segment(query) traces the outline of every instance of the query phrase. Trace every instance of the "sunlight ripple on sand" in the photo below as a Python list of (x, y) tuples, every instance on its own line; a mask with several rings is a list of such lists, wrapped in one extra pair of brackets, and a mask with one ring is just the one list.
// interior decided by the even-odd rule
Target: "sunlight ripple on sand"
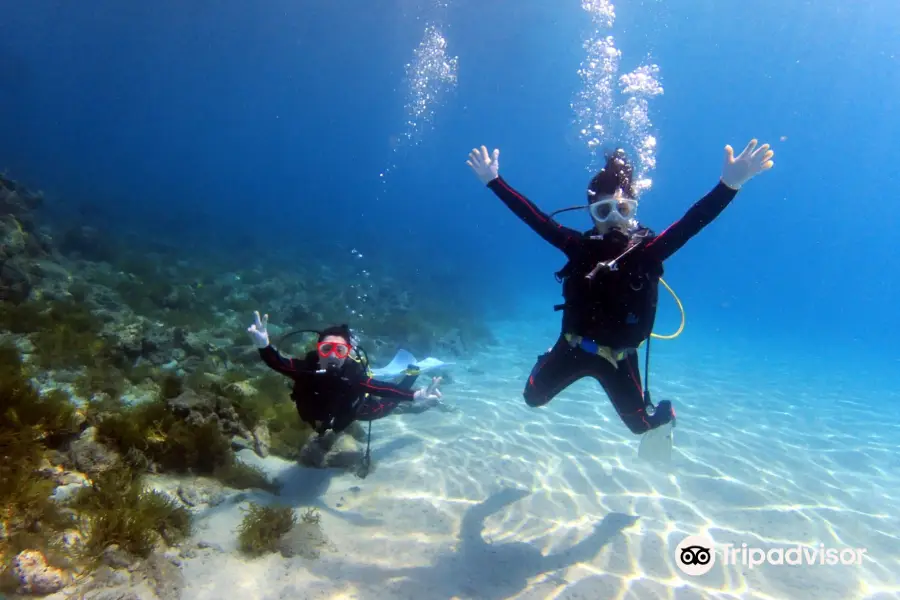
[[(578, 382), (541, 410), (528, 408), (520, 398), (525, 376), (520, 353), (536, 356), (549, 342), (527, 331), (500, 331), (502, 344), (486, 355), (454, 366), (454, 384), (445, 388), (446, 399), (461, 409), (452, 413), (434, 411), (385, 419), (373, 427), (373, 471), (365, 481), (345, 473), (310, 473), (272, 458), (262, 462), (288, 480), (282, 502), (322, 506), (322, 526), (339, 550), (314, 561), (276, 556), (249, 561), (232, 555), (232, 529), (240, 516), (236, 505), (209, 516), (197, 535), (217, 543), (222, 549), (185, 562), (190, 598), (351, 598), (355, 599), (428, 598), (641, 598), (814, 598), (818, 600), (898, 597), (900, 476), (896, 457), (900, 427), (881, 418), (878, 408), (845, 390), (815, 389), (796, 383), (788, 372), (749, 373), (753, 361), (734, 356), (689, 359), (666, 346), (654, 353), (653, 388), (657, 398), (671, 397), (678, 408), (675, 465), (668, 474), (636, 460), (637, 441), (623, 426), (594, 381)], [(709, 574), (691, 579), (675, 567), (673, 549), (687, 535), (708, 534), (719, 544), (746, 544), (766, 549), (796, 545), (867, 548), (867, 559), (859, 566), (764, 566), (752, 568), (717, 563)], [(492, 364), (487, 373), (469, 369), (469, 364)]]

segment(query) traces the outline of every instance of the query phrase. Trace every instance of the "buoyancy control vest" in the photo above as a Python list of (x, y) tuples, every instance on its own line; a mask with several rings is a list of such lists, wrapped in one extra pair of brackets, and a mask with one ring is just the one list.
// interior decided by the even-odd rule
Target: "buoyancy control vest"
[(367, 378), (367, 366), (349, 357), (340, 368), (333, 371), (317, 371), (317, 356), (314, 350), (305, 356), (304, 363), (309, 366), (309, 371), (297, 378), (291, 394), (302, 420), (310, 424), (320, 421), (339, 431), (345, 428), (352, 420), (358, 404), (364, 398), (364, 393), (360, 387), (360, 382)]
[(569, 262), (555, 275), (562, 284), (562, 291), (565, 302), (555, 308), (563, 311), (562, 333), (578, 335), (614, 349), (636, 348), (652, 334), (657, 309), (659, 282), (664, 270), (661, 261), (651, 259), (642, 249), (655, 235), (648, 229), (642, 228), (630, 234), (627, 244), (616, 244), (608, 240), (591, 237), (591, 232), (584, 233), (580, 251), (570, 256)]

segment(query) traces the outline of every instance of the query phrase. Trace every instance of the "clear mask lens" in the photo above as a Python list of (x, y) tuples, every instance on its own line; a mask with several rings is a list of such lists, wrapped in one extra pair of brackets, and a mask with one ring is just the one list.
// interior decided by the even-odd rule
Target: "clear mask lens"
[(607, 198), (590, 205), (590, 211), (593, 218), (598, 221), (606, 221), (613, 217), (624, 219), (632, 219), (636, 211), (637, 202), (633, 200), (624, 198)]

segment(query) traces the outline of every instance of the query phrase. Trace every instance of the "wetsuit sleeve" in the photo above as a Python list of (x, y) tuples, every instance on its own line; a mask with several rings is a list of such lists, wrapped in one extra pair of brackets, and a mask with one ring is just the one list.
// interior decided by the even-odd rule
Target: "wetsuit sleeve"
[(303, 371), (303, 362), (297, 359), (285, 357), (276, 349), (271, 345), (258, 350), (260, 355), (265, 364), (277, 372), (290, 377), (295, 378)]
[(502, 177), (497, 177), (486, 185), (492, 190), (510, 210), (546, 241), (564, 252), (578, 243), (581, 238), (580, 234), (574, 230), (563, 226), (555, 222), (532, 202), (508, 185)]
[(363, 391), (375, 396), (386, 399), (414, 401), (414, 391), (400, 387), (403, 384), (397, 385), (369, 378), (363, 380), (360, 385)]
[(720, 182), (717, 186), (692, 206), (682, 218), (671, 225), (647, 244), (643, 250), (661, 262), (668, 259), (721, 213), (736, 196), (737, 192)]

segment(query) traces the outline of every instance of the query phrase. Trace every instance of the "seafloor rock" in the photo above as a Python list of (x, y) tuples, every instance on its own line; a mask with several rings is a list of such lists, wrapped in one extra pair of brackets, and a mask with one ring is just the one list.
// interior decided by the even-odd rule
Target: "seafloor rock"
[(184, 586), (184, 578), (181, 570), (166, 557), (155, 552), (148, 558), (140, 563), (136, 569), (132, 567), (132, 579), (139, 578), (151, 586), (157, 597), (161, 600), (179, 600)]
[(64, 504), (72, 500), (80, 490), (89, 485), (87, 482), (76, 482), (72, 483), (60, 485), (55, 488), (51, 496), (54, 501)]
[(59, 600), (76, 598), (86, 600), (180, 600), (184, 584), (183, 574), (170, 558), (156, 551), (146, 559), (135, 561), (133, 557), (123, 553), (118, 558), (115, 565), (104, 564), (92, 572), (90, 576), (80, 581), (78, 585), (48, 597), (47, 600)]
[(345, 433), (339, 435), (330, 430), (323, 436), (310, 438), (301, 450), (299, 462), (305, 466), (315, 468), (331, 468), (348, 469), (357, 467), (364, 456), (361, 444), (352, 436)]
[(56, 592), (67, 585), (70, 580), (70, 576), (62, 570), (48, 565), (44, 556), (41, 552), (34, 550), (25, 550), (17, 555), (13, 560), (13, 574), (19, 579), (20, 592), (35, 595), (45, 595)]
[(204, 419), (215, 412), (216, 402), (214, 397), (199, 394), (193, 390), (188, 389), (176, 397), (168, 400), (169, 407), (178, 417), (188, 420), (191, 414), (199, 414)]
[(188, 356), (193, 356), (202, 358), (208, 356), (213, 349), (208, 341), (202, 335), (192, 331), (186, 331), (180, 328), (175, 330), (175, 341), (181, 349), (185, 351)]
[(345, 429), (343, 433), (350, 436), (358, 442), (364, 443), (367, 438), (367, 426), (363, 426), (359, 421), (354, 421)]
[(226, 400), (218, 399), (216, 407), (216, 415), (219, 421), (221, 431), (226, 434), (239, 435), (248, 439), (254, 438), (254, 436), (241, 421), (240, 417), (234, 407), (230, 405)]
[(82, 432), (78, 439), (70, 444), (68, 456), (72, 464), (79, 471), (90, 474), (95, 474), (103, 472), (119, 464), (120, 459), (114, 451), (96, 440), (96, 427), (89, 427)]
[(42, 276), (41, 270), (37, 268), (37, 260), (47, 255), (49, 248), (45, 239), (40, 235), (35, 233), (25, 214), (1, 208), (4, 204), (3, 198), (7, 191), (0, 184), (0, 238), (0, 300), (18, 304), (25, 301)]
[(299, 458), (299, 463), (304, 466), (314, 468), (325, 468), (325, 457), (327, 453), (327, 448), (314, 437), (310, 437), (307, 442), (300, 451)]
[(242, 380), (243, 381), (232, 382), (227, 385), (227, 391), (236, 395), (242, 398), (252, 398), (259, 393), (250, 381)]
[(201, 425), (212, 419), (217, 422), (222, 433), (228, 435), (235, 435), (248, 440), (255, 440), (254, 436), (241, 421), (240, 417), (234, 408), (226, 399), (188, 389), (166, 402), (175, 415), (192, 425)]
[(466, 348), (461, 333), (459, 329), (452, 329), (439, 336), (437, 340), (434, 342), (435, 352), (444, 355), (464, 356)]
[(134, 561), (133, 557), (127, 552), (121, 549), (118, 545), (114, 544), (105, 548), (102, 557), (102, 563), (114, 569), (119, 568), (128, 568)]
[(250, 449), (255, 451), (254, 446), (254, 441), (240, 436), (233, 436), (230, 441), (232, 449), (236, 452), (245, 449)]
[(82, 595), (83, 600), (157, 600), (154, 598), (149, 598), (145, 595), (140, 595), (131, 589), (123, 588), (117, 588), (113, 589), (109, 589), (93, 590)]
[(266, 458), (269, 454), (271, 439), (269, 430), (266, 424), (260, 424), (255, 427), (252, 432), (254, 440), (254, 450), (261, 458)]
[(44, 459), (42, 466), (37, 472), (44, 477), (53, 480), (57, 486), (77, 485), (82, 486), (90, 485), (89, 479), (82, 473), (75, 471), (70, 471), (63, 468), (62, 463), (65, 462), (65, 456), (61, 453), (56, 452)]
[(22, 185), (15, 181), (0, 175), (0, 211), (4, 214), (25, 215), (40, 207), (43, 203), (44, 197), (41, 192), (32, 192)]
[(177, 495), (186, 506), (195, 507), (205, 504), (212, 506), (216, 506), (224, 501), (226, 495), (223, 486), (218, 482), (214, 480), (198, 478), (192, 479), (181, 482), (177, 489)]
[(189, 311), (195, 309), (200, 301), (195, 292), (194, 288), (188, 285), (173, 285), (168, 292), (160, 301), (160, 306), (172, 310)]
[(67, 255), (74, 255), (85, 260), (98, 261), (112, 261), (117, 253), (114, 244), (110, 242), (110, 237), (96, 228), (88, 226), (77, 226), (68, 229), (61, 235), (59, 245), (60, 251)]
[(20, 259), (4, 259), (0, 256), (0, 301), (16, 304), (20, 303), (26, 300), (31, 292), (34, 282), (23, 263)]
[(60, 533), (57, 539), (58, 545), (63, 548), (72, 553), (80, 552), (84, 548), (85, 544), (84, 537), (81, 531), (73, 529)]
[(131, 577), (127, 567), (118, 568), (103, 564), (91, 573), (91, 583), (82, 587), (82, 592), (86, 591), (90, 588), (110, 588), (122, 586), (128, 586), (131, 582)]
[(161, 323), (143, 317), (131, 315), (128, 319), (109, 324), (108, 328), (114, 336), (117, 345), (122, 354), (133, 361), (141, 358), (157, 365), (163, 364), (170, 360), (174, 344), (174, 338), (170, 329)]

